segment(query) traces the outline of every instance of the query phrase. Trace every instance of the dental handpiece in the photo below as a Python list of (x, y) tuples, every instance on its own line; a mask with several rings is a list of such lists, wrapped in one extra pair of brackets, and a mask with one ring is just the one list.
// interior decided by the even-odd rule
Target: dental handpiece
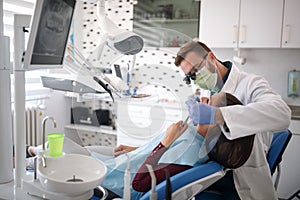
[(181, 124), (179, 129), (181, 130), (185, 125), (186, 124), (187, 124), (189, 117), (188, 115), (187, 118), (181, 123), (183, 124)]

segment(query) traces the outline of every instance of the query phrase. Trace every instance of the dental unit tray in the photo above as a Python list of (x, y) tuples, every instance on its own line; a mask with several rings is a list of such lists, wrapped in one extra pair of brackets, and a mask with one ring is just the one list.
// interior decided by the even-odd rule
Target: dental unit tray
[[(80, 78), (69, 75), (62, 75), (64, 76), (58, 75), (55, 75), (51, 76), (41, 76), (41, 80), (44, 87), (56, 90), (74, 92), (81, 93), (105, 93), (105, 90), (95, 83), (93, 83), (89, 80), (90, 78), (89, 77), (85, 77), (85, 79), (80, 80), (78, 79)], [(90, 82), (89, 86), (88, 86), (87, 82)]]
[(41, 76), (41, 80), (44, 88), (45, 87), (50, 88), (56, 90), (73, 92), (82, 93), (80, 94), (89, 93), (106, 93), (106, 90), (100, 85), (90, 76), (83, 76), (64, 74), (52, 74), (54, 75)]

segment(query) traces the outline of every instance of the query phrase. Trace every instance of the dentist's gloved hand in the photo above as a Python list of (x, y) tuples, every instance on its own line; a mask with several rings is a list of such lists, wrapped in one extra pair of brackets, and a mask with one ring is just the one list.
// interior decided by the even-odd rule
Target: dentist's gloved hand
[(196, 95), (192, 95), (188, 97), (188, 101), (195, 102), (200, 102), (200, 98)]
[(196, 103), (188, 100), (187, 102), (186, 100), (186, 104), (188, 108), (189, 114), (190, 119), (192, 120), (194, 124), (215, 124), (215, 116), (217, 108), (204, 103)]
[(189, 96), (187, 101), (185, 103), (187, 106), (189, 111), (193, 105), (197, 103), (199, 103), (199, 100), (198, 102), (194, 95), (191, 96)]

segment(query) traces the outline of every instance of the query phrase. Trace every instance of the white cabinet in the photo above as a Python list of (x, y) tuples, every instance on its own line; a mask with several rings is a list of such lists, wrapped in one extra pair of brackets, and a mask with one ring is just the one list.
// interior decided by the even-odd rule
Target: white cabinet
[(282, 15), (283, 11), (283, 0), (241, 0), (240, 22), (239, 41), (239, 47), (246, 47), (269, 48), (279, 48), (281, 40)]
[(237, 47), (244, 48), (279, 48), (281, 45), (281, 33), (283, 9), (283, 0), (229, 0), (225, 1), (221, 0), (201, 0), (201, 9), (199, 37), (200, 39), (211, 47), (224, 48), (233, 48)]
[(238, 37), (239, 16), (239, 12), (240, 0), (203, 0), (201, 1), (200, 22), (200, 26), (199, 35), (200, 41), (206, 43), (210, 47), (218, 47), (222, 48), (227, 47), (233, 47), (231, 48), (237, 47)]
[(300, 19), (300, 11), (299, 13), (300, 5), (300, 1), (298, 0), (285, 0), (284, 15), (283, 21), (282, 36), (282, 47), (285, 48), (300, 48)]

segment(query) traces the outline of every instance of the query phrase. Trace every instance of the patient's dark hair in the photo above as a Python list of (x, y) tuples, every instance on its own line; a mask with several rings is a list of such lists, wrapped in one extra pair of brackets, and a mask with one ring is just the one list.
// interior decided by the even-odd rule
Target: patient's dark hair
[(226, 97), (226, 103), (227, 101), (226, 106), (239, 105), (243, 105), (238, 98), (237, 98), (231, 94), (229, 93), (225, 93)]
[(222, 92), (212, 95), (214, 96), (212, 97), (217, 96), (219, 97), (212, 98), (210, 99), (211, 103), (211, 105), (218, 107), (232, 106), (235, 105), (243, 105), (239, 99), (233, 95), (229, 93)]
[[(210, 159), (215, 161), (227, 168), (237, 168), (243, 165), (248, 159), (252, 151), (254, 140), (255, 134), (231, 140), (227, 139), (219, 126), (214, 126), (216, 127), (211, 128), (206, 135), (206, 147), (208, 151), (208, 155)], [(225, 98), (221, 98), (222, 100), (220, 107), (224, 106), (244, 105), (236, 97), (229, 93), (225, 93)], [(226, 132), (231, 132), (228, 128), (225, 123), (224, 128)]]

